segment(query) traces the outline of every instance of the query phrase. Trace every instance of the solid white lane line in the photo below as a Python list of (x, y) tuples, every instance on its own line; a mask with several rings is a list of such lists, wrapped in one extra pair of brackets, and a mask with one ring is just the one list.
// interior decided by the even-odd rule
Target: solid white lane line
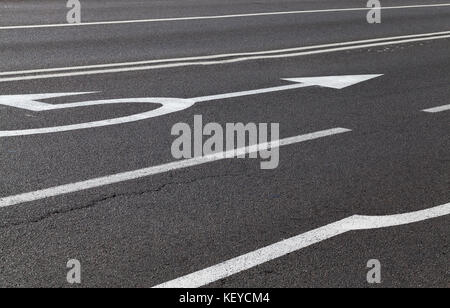
[(0, 198), (0, 208), (3, 208), (24, 203), (86, 190), (123, 182), (164, 173), (175, 170), (183, 169), (208, 163), (223, 160), (229, 157), (237, 157), (245, 154), (258, 152), (270, 148), (277, 148), (283, 146), (309, 141), (340, 134), (351, 132), (351, 129), (341, 128), (332, 128), (334, 129), (325, 130), (289, 138), (282, 139), (277, 141), (240, 148), (233, 150), (196, 158), (178, 161), (161, 165), (107, 176), (70, 184), (58, 186), (50, 188), (12, 196)]
[(249, 61), (269, 59), (275, 59), (295, 57), (320, 54), (375, 47), (402, 44), (416, 42), (435, 40), (446, 39), (450, 38), (450, 33), (449, 35), (412, 39), (384, 42), (369, 44), (365, 44), (354, 46), (325, 49), (304, 52), (292, 53), (277, 55), (253, 56), (236, 58), (226, 60), (195, 62), (185, 62), (165, 64), (144, 66), (136, 66), (119, 68), (72, 72), (57, 73), (53, 74), (48, 74), (25, 76), (0, 78), (0, 82), (24, 81), (29, 80), (44, 79), (68, 77), (114, 73), (118, 73), (134, 71), (141, 71), (158, 69), (184, 67), (191, 66), (195, 66), (218, 65), (236, 63), (245, 61)]
[(265, 263), (279, 258), (326, 240), (351, 231), (360, 230), (366, 230), (391, 227), (409, 224), (443, 216), (450, 214), (450, 203), (424, 210), (410, 213), (388, 216), (362, 216), (356, 215), (311, 231), (271, 245), (243, 255), (194, 273), (187, 275), (165, 283), (155, 286), (155, 288), (198, 288), (242, 272)]
[(440, 32), (436, 32), (420, 34), (399, 36), (352, 41), (308, 46), (283, 49), (253, 52), (233, 53), (212, 55), (202, 56), (152, 60), (128, 62), (91, 65), (54, 68), (38, 69), (16, 71), (0, 72), (0, 76), (4, 76), (30, 74), (46, 73), (76, 70), (83, 70), (107, 68), (153, 64), (160, 64), (178, 62), (206, 60), (210, 60), (223, 58), (240, 57), (288, 53), (334, 47), (340, 47), (360, 44), (381, 42), (386, 41), (408, 39), (429, 37), (433, 36), (450, 35), (450, 31), (444, 31)]
[[(363, 11), (367, 11), (373, 8), (363, 7), (365, 8), (354, 8), (332, 9), (310, 10), (289, 11), (275, 12), (253, 13), (241, 14), (221, 15), (207, 16), (185, 17), (150, 19), (132, 20), (110, 21), (88, 22), (77, 24), (55, 24), (33, 25), (2, 26), (1, 25), (0, 30), (36, 29), (45, 28), (74, 27), (87, 26), (110, 25), (144, 23), (165, 22), (188, 21), (203, 20), (226, 19), (233, 18), (256, 17), (268, 16), (285, 15), (307, 14), (316, 13), (329, 13), (340, 12)], [(444, 3), (440, 4), (417, 5), (401, 6), (381, 7), (381, 10), (414, 9), (427, 8), (436, 8), (449, 7), (450, 3)]]
[(450, 215), (450, 202), (442, 205), (414, 212), (393, 215), (379, 216), (368, 216), (356, 215), (352, 217), (352, 220), (344, 224), (343, 223), (343, 227), (348, 229), (351, 231), (376, 229), (385, 228), (403, 225), (411, 224), (443, 216)]
[(450, 110), (450, 105), (443, 105), (445, 106), (441, 106), (428, 109), (423, 110), (424, 112), (431, 113), (437, 113), (446, 111)]
[(300, 235), (271, 245), (240, 256), (210, 267), (156, 286), (153, 288), (199, 288), (247, 270), (270, 261), (331, 238), (349, 231), (341, 227), (343, 223), (349, 222), (349, 218), (339, 221)]

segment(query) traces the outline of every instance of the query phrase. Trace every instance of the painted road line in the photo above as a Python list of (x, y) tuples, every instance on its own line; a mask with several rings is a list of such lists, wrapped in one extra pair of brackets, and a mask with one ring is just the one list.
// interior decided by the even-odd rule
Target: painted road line
[(279, 242), (202, 270), (153, 287), (155, 288), (198, 288), (242, 272), (268, 262), (337, 236), (352, 231), (378, 229), (410, 224), (435, 218), (444, 216), (450, 214), (450, 202), (443, 205), (420, 211), (403, 214), (387, 216), (363, 216), (355, 215), (314, 230)]
[(342, 128), (335, 128), (283, 139), (271, 142), (254, 145), (237, 149), (191, 159), (183, 160), (157, 166), (125, 172), (74, 183), (54, 187), (2, 198), (0, 198), (0, 208), (5, 208), (11, 206), (77, 192), (138, 179), (171, 171), (178, 170), (223, 160), (232, 157), (236, 157), (265, 150), (269, 148), (277, 148), (285, 146), (310, 141), (322, 138), (350, 132), (350, 129)]
[(410, 35), (389, 37), (351, 41), (318, 45), (307, 46), (284, 49), (273, 50), (253, 52), (235, 53), (222, 54), (202, 56), (178, 58), (164, 59), (116, 63), (91, 65), (54, 68), (38, 69), (4, 72), (0, 72), (0, 76), (35, 74), (58, 72), (66, 71), (81, 70), (101, 69), (117, 67), (125, 67), (142, 65), (171, 63), (193, 61), (226, 59), (229, 58), (253, 56), (291, 53), (295, 52), (319, 49), (335, 47), (342, 47), (346, 46), (370, 43), (407, 39), (433, 37), (435, 36), (450, 35), (450, 31), (445, 31), (439, 32)]
[[(38, 29), (47, 28), (74, 27), (89, 26), (112, 25), (144, 23), (166, 22), (189, 21), (224, 19), (236, 18), (259, 17), (269, 16), (286, 15), (311, 14), (316, 13), (326, 13), (349, 12), (367, 11), (374, 8), (361, 7), (358, 8), (344, 8), (340, 9), (336, 8), (332, 9), (307, 10), (291, 11), (266, 12), (260, 13), (233, 14), (227, 15), (201, 16), (151, 19), (130, 20), (110, 21), (87, 22), (76, 24), (54, 24), (32, 25), (2, 26), (1, 25), (0, 30)], [(418, 9), (429, 8), (438, 8), (449, 7), (450, 3), (443, 3), (439, 4), (416, 5), (381, 7), (380, 10)]]
[(295, 89), (313, 86), (318, 86), (326, 88), (342, 89), (379, 77), (384, 75), (382, 74), (369, 74), (365, 75), (350, 75), (334, 76), (312, 77), (290, 78), (285, 78), (282, 80), (297, 83), (293, 85), (281, 86), (247, 91), (243, 91), (223, 94), (200, 97), (192, 98), (196, 103), (240, 97), (270, 93)]
[(422, 110), (423, 111), (429, 113), (437, 113), (446, 111), (450, 110), (450, 105), (443, 105), (445, 106), (441, 106), (428, 109)]
[(164, 64), (144, 66), (137, 66), (117, 68), (72, 72), (71, 72), (25, 76), (0, 78), (0, 82), (6, 82), (21, 81), (41, 79), (59, 78), (66, 77), (83, 76), (100, 74), (117, 73), (135, 71), (140, 71), (160, 69), (174, 68), (192, 66), (197, 66), (218, 65), (229, 64), (247, 61), (251, 61), (269, 59), (278, 59), (321, 54), (367, 48), (384, 46), (402, 44), (417, 42), (446, 39), (450, 38), (450, 35), (437, 36), (422, 38), (392, 41), (369, 44), (364, 44), (355, 46), (341, 47), (303, 52), (282, 54), (278, 55), (251, 56), (245, 57), (240, 57), (226, 60), (191, 62), (185, 62)]

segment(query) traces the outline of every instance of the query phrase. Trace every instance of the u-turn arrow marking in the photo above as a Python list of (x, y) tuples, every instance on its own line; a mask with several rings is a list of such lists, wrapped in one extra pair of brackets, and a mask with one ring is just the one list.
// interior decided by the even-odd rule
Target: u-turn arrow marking
[(162, 106), (152, 111), (111, 119), (61, 126), (21, 130), (0, 131), (0, 137), (7, 137), (46, 134), (101, 127), (122, 124), (144, 120), (184, 110), (191, 107), (196, 103), (226, 99), (295, 89), (313, 86), (327, 87), (337, 89), (342, 89), (383, 75), (358, 75), (336, 76), (297, 78), (283, 79), (296, 84), (254, 90), (237, 92), (208, 96), (187, 99), (177, 98), (131, 98), (89, 101), (61, 104), (50, 104), (38, 101), (43, 99), (88, 94), (96, 92), (82, 92), (62, 93), (40, 94), (16, 95), (8, 95), (0, 96), (0, 105), (8, 106), (36, 112), (93, 106), (131, 103), (136, 104), (158, 104)]

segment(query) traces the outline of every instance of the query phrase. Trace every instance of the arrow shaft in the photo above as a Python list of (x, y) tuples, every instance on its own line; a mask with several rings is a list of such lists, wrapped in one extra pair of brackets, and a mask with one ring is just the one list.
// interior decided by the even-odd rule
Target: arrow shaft
[[(317, 86), (337, 89), (341, 89), (381, 76), (380, 74), (376, 75), (360, 75), (332, 76), (297, 78), (283, 79), (287, 81), (295, 82), (295, 84), (252, 90), (235, 92), (194, 98), (190, 99), (184, 99), (170, 98), (174, 112), (191, 107), (194, 103), (203, 102), (248, 96), (284, 91), (313, 86)], [(91, 101), (74, 103), (60, 104), (48, 104), (36, 101), (42, 99), (67, 96), (86, 94), (96, 92), (76, 92), (72, 93), (37, 94), (25, 95), (18, 95), (0, 96), (0, 105), (5, 105), (32, 111), (43, 111), (50, 110), (71, 108), (104, 104), (123, 103), (137, 102), (142, 99), (146, 103), (151, 99), (150, 103), (160, 103), (161, 100), (167, 102), (167, 98), (122, 99), (118, 100)]]
[(209, 101), (220, 100), (239, 97), (257, 95), (267, 93), (277, 92), (302, 88), (310, 86), (306, 84), (293, 84), (291, 85), (281, 86), (262, 89), (245, 91), (236, 92), (216, 95), (199, 97), (195, 98), (192, 98), (196, 103), (201, 102), (205, 102)]

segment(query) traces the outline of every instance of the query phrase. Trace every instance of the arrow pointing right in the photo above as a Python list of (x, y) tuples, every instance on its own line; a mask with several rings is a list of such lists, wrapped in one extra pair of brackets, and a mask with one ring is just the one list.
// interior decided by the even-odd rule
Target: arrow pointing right
[(296, 78), (282, 79), (284, 80), (299, 83), (310, 86), (318, 86), (338, 89), (342, 89), (366, 81), (382, 76), (382, 74), (372, 74), (368, 75), (352, 75), (336, 76), (318, 77), (300, 78)]
[(83, 123), (61, 126), (9, 131), (0, 131), (0, 137), (5, 137), (44, 134), (69, 131), (114, 125), (128, 123), (153, 118), (188, 109), (197, 103), (267, 93), (283, 91), (313, 86), (318, 86), (338, 89), (342, 89), (383, 75), (350, 75), (348, 76), (337, 76), (315, 77), (283, 79), (288, 81), (295, 82), (295, 84), (262, 89), (207, 96), (189, 99), (171, 98), (131, 98), (107, 100), (88, 101), (62, 104), (51, 104), (39, 102), (38, 100), (59, 97), (87, 94), (92, 92), (59, 93), (41, 94), (13, 95), (0, 96), (0, 105), (4, 105), (38, 112), (79, 107), (132, 103), (160, 104), (161, 107), (150, 111), (123, 117), (98, 121)]
[(262, 94), (266, 93), (277, 92), (301, 88), (313, 86), (317, 86), (338, 89), (342, 89), (369, 80), (382, 76), (384, 74), (371, 74), (369, 75), (354, 75), (332, 76), (315, 77), (295, 78), (281, 79), (284, 80), (296, 83), (297, 84), (262, 89), (229, 93), (216, 95), (193, 98), (191, 99), (197, 103), (238, 97)]

